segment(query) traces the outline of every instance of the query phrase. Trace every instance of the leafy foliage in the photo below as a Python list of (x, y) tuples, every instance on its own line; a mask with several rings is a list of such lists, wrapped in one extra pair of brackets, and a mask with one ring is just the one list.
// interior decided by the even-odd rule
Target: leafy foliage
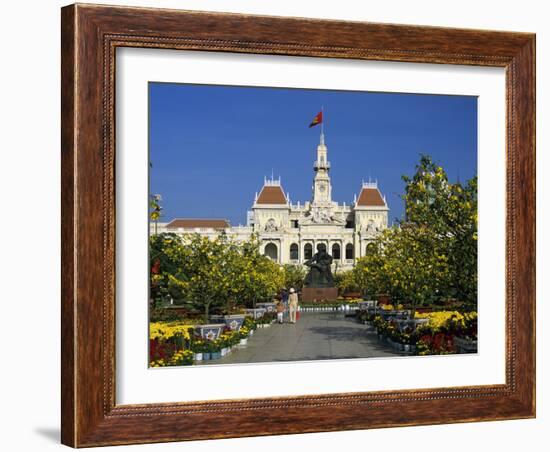
[(283, 265), (284, 279), (284, 288), (293, 288), (297, 290), (301, 290), (306, 274), (306, 270), (302, 265), (287, 264)]
[(229, 239), (223, 234), (213, 239), (194, 234), (181, 237), (175, 234), (165, 233), (150, 236), (151, 295), (154, 306), (159, 306), (171, 298), (177, 303), (184, 303), (202, 311), (206, 320), (212, 308), (230, 307), (236, 301), (253, 304), (258, 300), (269, 297), (276, 293), (284, 284), (284, 272), (277, 264), (259, 253), (259, 246), (256, 236), (246, 243), (239, 243)]
[(360, 286), (358, 284), (356, 280), (356, 275), (351, 269), (346, 271), (342, 271), (334, 273), (334, 280), (335, 284), (338, 289), (340, 294), (343, 294), (347, 292), (355, 292), (360, 290)]
[(466, 185), (450, 183), (443, 168), (432, 162), (429, 156), (422, 155), (413, 178), (403, 176), (405, 186), (405, 217), (398, 226), (387, 229), (368, 246), (365, 256), (359, 259), (353, 271), (353, 279), (365, 294), (388, 293), (397, 300), (409, 302), (415, 306), (420, 303), (428, 304), (443, 298), (456, 298), (474, 306), (477, 298), (477, 178), (468, 181)]

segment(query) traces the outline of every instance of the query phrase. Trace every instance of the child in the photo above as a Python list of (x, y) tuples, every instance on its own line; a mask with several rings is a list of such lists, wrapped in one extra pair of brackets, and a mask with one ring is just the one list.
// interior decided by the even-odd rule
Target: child
[(283, 322), (283, 317), (285, 309), (285, 306), (283, 302), (281, 301), (280, 300), (277, 304), (276, 308), (277, 314), (277, 320), (279, 324), (282, 324)]

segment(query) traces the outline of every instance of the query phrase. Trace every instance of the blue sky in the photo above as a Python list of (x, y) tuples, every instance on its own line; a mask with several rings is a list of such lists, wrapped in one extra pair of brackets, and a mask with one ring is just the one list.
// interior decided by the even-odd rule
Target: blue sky
[(477, 98), (468, 96), (422, 95), (321, 90), (237, 87), (156, 83), (149, 83), (149, 148), (152, 165), (150, 169), (150, 192), (163, 195), (163, 222), (178, 217), (209, 218), (226, 218), (234, 225), (246, 223), (246, 212), (252, 205), (255, 193), (260, 191), (265, 176), (280, 176), (285, 192), (290, 192), (292, 203), (310, 201), (314, 162), (321, 126), (309, 129), (308, 125), (323, 104), (325, 115), (325, 138), (330, 162), (333, 200), (349, 204), (360, 191), (362, 180), (376, 179), (390, 207), (390, 221), (403, 215), (403, 203), (400, 197), (404, 189), (401, 174), (412, 175), (421, 153), (427, 153), (446, 170), (451, 181), (470, 179), (477, 173)]

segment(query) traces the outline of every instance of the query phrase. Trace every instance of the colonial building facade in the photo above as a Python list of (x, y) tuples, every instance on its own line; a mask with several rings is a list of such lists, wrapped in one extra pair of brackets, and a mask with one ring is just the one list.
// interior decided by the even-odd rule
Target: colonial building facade
[(157, 225), (157, 232), (174, 232), (180, 234), (197, 233), (214, 238), (223, 231), (229, 236), (237, 240), (247, 240), (255, 232), (261, 241), (261, 251), (272, 259), (282, 264), (288, 263), (301, 264), (312, 257), (319, 245), (325, 248), (333, 257), (334, 272), (351, 268), (356, 259), (364, 255), (367, 245), (379, 232), (387, 227), (389, 209), (384, 196), (380, 192), (376, 182), (363, 182), (358, 196), (354, 197), (353, 203), (347, 205), (332, 200), (332, 188), (330, 176), (330, 162), (322, 133), (313, 166), (314, 172), (311, 201), (293, 204), (283, 189), (280, 179), (264, 179), (263, 187), (256, 195), (251, 209), (247, 214), (247, 225), (232, 227), (227, 220), (213, 219), (197, 219), (181, 218)]

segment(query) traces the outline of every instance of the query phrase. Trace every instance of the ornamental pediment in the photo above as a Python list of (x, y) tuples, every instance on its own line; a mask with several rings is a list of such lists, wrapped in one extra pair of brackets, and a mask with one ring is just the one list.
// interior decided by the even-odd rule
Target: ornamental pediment
[(300, 225), (304, 226), (311, 225), (334, 225), (338, 226), (345, 225), (346, 221), (339, 215), (335, 214), (331, 208), (327, 207), (312, 207), (307, 213), (306, 211), (304, 218), (300, 221)]

